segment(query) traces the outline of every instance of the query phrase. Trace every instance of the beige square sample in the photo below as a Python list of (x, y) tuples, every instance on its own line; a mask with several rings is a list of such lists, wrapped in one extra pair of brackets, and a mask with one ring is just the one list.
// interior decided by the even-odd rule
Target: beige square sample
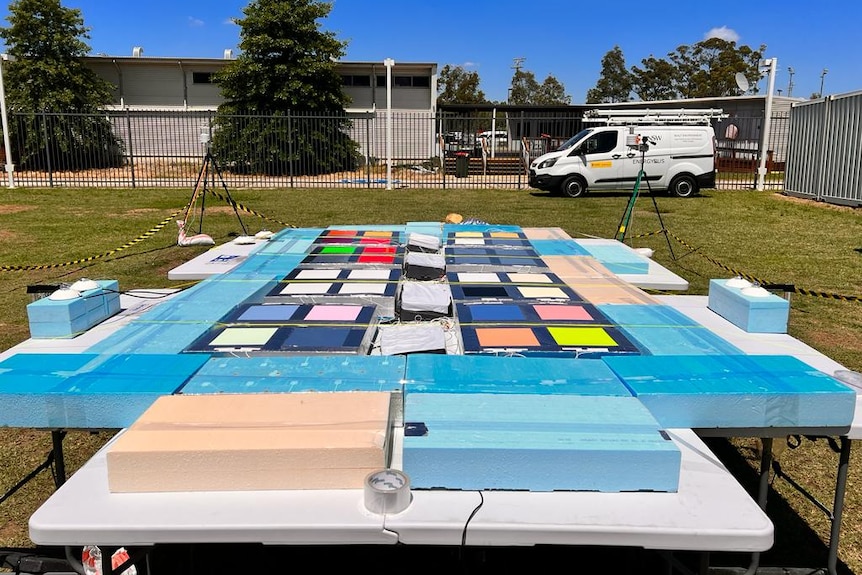
[(388, 466), (391, 394), (386, 392), (303, 393), (267, 394), (178, 395), (161, 397), (129, 428), (109, 446), (107, 453), (108, 484), (111, 492), (230, 491), (293, 489), (341, 489), (362, 488), (366, 475)]

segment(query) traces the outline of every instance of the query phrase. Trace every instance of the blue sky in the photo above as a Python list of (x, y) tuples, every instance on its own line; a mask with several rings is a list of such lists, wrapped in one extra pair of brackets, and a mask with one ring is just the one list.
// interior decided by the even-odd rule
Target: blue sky
[[(599, 76), (602, 57), (617, 44), (622, 50), (629, 68), (649, 56), (663, 58), (681, 44), (691, 45), (714, 34), (750, 47), (767, 46), (765, 57), (777, 59), (776, 89), (787, 96), (792, 68), (792, 96), (807, 97), (820, 90), (822, 70), (829, 69), (823, 80), (826, 95), (862, 90), (862, 45), (859, 24), (862, 19), (862, 2), (851, 0), (814, 3), (793, 0), (782, 2), (757, 2), (730, 0), (718, 3), (675, 0), (592, 2), (545, 0), (537, 1), (435, 0), (334, 0), (331, 14), (321, 22), (322, 27), (348, 43), (345, 61), (361, 61), (432, 62), (462, 66), (479, 74), (482, 89), (490, 100), (505, 100), (516, 58), (522, 58), (522, 69), (533, 72), (540, 83), (550, 74), (562, 82), (573, 103), (582, 103)], [(148, 0), (140, 2), (111, 2), (107, 0), (63, 0), (63, 6), (80, 9), (90, 32), (91, 53), (130, 57), (134, 46), (142, 46), (146, 57), (222, 57), (225, 48), (238, 53), (239, 27), (231, 19), (240, 17), (249, 0)], [(766, 91), (766, 79), (760, 82), (760, 94)], [(4, 26), (8, 10), (4, 5), (2, 16)]]

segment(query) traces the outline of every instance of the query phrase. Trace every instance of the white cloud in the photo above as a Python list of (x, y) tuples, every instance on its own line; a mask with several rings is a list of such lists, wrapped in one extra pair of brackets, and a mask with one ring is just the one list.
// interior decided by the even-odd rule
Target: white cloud
[(479, 66), (478, 63), (470, 61), (465, 61), (461, 66), (466, 69), (471, 68), (475, 68)]
[(203, 20), (190, 16), (188, 18), (188, 22), (190, 27), (203, 27), (204, 25), (205, 24)]
[(730, 42), (738, 42), (740, 38), (739, 34), (734, 30), (725, 26), (713, 28), (704, 35), (704, 39), (718, 38)]

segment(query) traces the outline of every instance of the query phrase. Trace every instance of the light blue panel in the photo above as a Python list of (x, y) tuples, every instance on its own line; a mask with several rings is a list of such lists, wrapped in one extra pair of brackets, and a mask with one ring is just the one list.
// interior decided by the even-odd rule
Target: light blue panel
[(652, 355), (743, 354), (738, 348), (695, 321), (669, 306), (663, 305), (633, 304), (600, 304), (596, 306), (611, 322), (622, 330), (626, 336)]
[(600, 359), (588, 359), (537, 357), (533, 358), (480, 355), (411, 354), (407, 356), (405, 393), (421, 392), (442, 393), (464, 393), (597, 395), (630, 397), (631, 393), (613, 372)]
[(771, 293), (765, 297), (758, 297), (747, 295), (740, 289), (726, 286), (728, 280), (720, 279), (711, 279), (709, 285), (708, 308), (720, 315), (738, 327), (750, 333), (786, 333), (789, 314), (789, 301)]
[(530, 239), (530, 243), (540, 256), (547, 256), (570, 255), (580, 256), (589, 255), (588, 251), (573, 240), (557, 239)]
[(19, 354), (0, 364), (0, 402), (4, 407), (0, 412), (0, 426), (38, 428), (116, 429), (129, 426), (160, 396), (174, 393), (208, 359), (209, 355), (168, 355), (156, 356), (77, 354)]
[(231, 271), (249, 274), (256, 274), (264, 276), (282, 277), (298, 266), (306, 256), (305, 254), (285, 254), (277, 255), (255, 256), (246, 260), (239, 266)]
[(758, 428), (781, 427), (847, 427), (853, 419), (856, 396), (854, 391), (840, 382), (791, 356), (750, 356), (746, 355), (700, 356), (607, 356), (602, 358), (652, 413), (662, 426), (670, 428)]
[(244, 358), (232, 357), (215, 357), (209, 360), (180, 391), (184, 394), (239, 393), (281, 393), (303, 391), (401, 391), (406, 361), (405, 356), (337, 356), (314, 355), (310, 356), (260, 356)]
[(272, 240), (253, 253), (251, 257), (260, 256), (270, 256), (284, 254), (304, 254), (308, 252), (317, 236), (304, 238), (289, 238), (282, 240)]
[(610, 271), (616, 274), (648, 274), (649, 263), (647, 258), (633, 251), (627, 246), (618, 242), (617, 244), (597, 245), (592, 244), (580, 245), (591, 255), (598, 260)]
[(136, 320), (86, 350), (91, 353), (110, 354), (160, 354), (181, 353), (192, 343), (210, 329), (214, 322), (156, 322), (144, 320)]
[(408, 222), (405, 228), (405, 233), (420, 233), (436, 237), (442, 239), (443, 227), (440, 222)]
[(285, 228), (276, 233), (270, 241), (270, 243), (286, 239), (299, 238), (315, 238), (321, 234), (324, 230), (324, 228)]
[(678, 488), (680, 453), (674, 444), (660, 433), (657, 422), (635, 398), (627, 397), (408, 393), (405, 398), (405, 423), (424, 423), (428, 430), (426, 435), (404, 437), (403, 467), (414, 489), (441, 488), (471, 490), (493, 489), (543, 491), (563, 490), (616, 492), (644, 490), (673, 492)]

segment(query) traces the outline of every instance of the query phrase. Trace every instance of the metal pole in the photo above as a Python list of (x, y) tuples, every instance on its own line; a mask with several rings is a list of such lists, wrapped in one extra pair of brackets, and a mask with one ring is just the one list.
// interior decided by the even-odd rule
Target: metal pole
[(768, 67), (768, 76), (767, 91), (760, 149), (760, 160), (758, 168), (756, 190), (764, 190), (764, 181), (766, 173), (767, 148), (769, 143), (773, 96), (777, 64), (777, 58), (772, 58), (761, 62), (761, 68), (765, 66)]
[(392, 187), (392, 102), (391, 97), (392, 79), (391, 75), (395, 60), (388, 58), (383, 61), (386, 68), (387, 115), (386, 128), (386, 150), (387, 160), (386, 183), (386, 189), (391, 191)]
[(822, 71), (821, 76), (821, 81), (820, 86), (819, 97), (823, 97), (824, 84), (825, 76), (828, 72), (828, 69), (824, 68)]
[(7, 184), (9, 188), (15, 188), (14, 175), (14, 164), (12, 163), (11, 146), (9, 132), (9, 124), (7, 114), (5, 91), (2, 70), (4, 61), (9, 61), (10, 57), (5, 53), (0, 56), (0, 116), (2, 116), (2, 126), (4, 143), (5, 159), (6, 160), (5, 167), (7, 174), (8, 182)]

